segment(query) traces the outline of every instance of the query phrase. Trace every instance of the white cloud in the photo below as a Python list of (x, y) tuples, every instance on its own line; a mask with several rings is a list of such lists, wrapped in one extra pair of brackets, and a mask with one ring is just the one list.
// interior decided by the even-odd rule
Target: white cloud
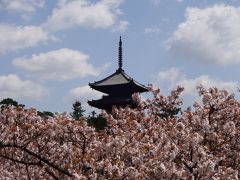
[(150, 2), (151, 3), (156, 6), (160, 5), (161, 1), (162, 0), (149, 0)]
[(126, 31), (127, 27), (128, 29), (129, 23), (128, 21), (121, 21), (113, 28), (113, 32), (122, 32)]
[(165, 88), (166, 86), (166, 81), (168, 85), (168, 89), (170, 90), (177, 86), (178, 85), (183, 86), (185, 89), (183, 93), (185, 95), (196, 95), (196, 87), (199, 85), (203, 85), (204, 88), (216, 87), (220, 89), (224, 89), (229, 91), (230, 92), (236, 92), (240, 84), (238, 82), (234, 81), (223, 81), (219, 79), (209, 77), (208, 75), (202, 75), (198, 77), (193, 78), (189, 78), (178, 68), (174, 67), (164, 71), (160, 71), (157, 75), (155, 79), (155, 84), (159, 84), (160, 88), (164, 86)]
[(161, 31), (159, 28), (155, 27), (148, 27), (144, 29), (144, 33), (147, 34), (156, 33), (160, 33)]
[[(45, 24), (48, 29), (53, 31), (65, 29), (78, 26), (84, 27), (99, 28), (105, 28), (112, 27), (116, 23), (118, 15), (122, 14), (119, 7), (122, 0), (101, 0), (93, 3), (88, 0), (71, 0), (67, 1), (63, 0), (59, 2), (57, 7), (53, 10), (52, 15), (48, 17), (47, 23)], [(122, 23), (122, 27), (126, 27), (126, 23)]]
[(47, 94), (47, 89), (42, 86), (36, 83), (29, 81), (25, 81), (20, 79), (17, 75), (11, 74), (10, 75), (2, 76), (0, 76), (0, 99), (7, 98), (24, 98), (35, 99), (39, 99)]
[(226, 82), (219, 79), (213, 79), (206, 75), (202, 75), (202, 76), (197, 77), (193, 79), (184, 79), (179, 81), (178, 84), (184, 87), (185, 89), (184, 94), (190, 94), (194, 95), (196, 91), (196, 87), (199, 85), (203, 85), (204, 88), (216, 87), (220, 89), (228, 90), (230, 92), (236, 92), (236, 91), (240, 84), (234, 81), (228, 81)]
[(42, 8), (44, 6), (45, 0), (1, 0), (0, 5), (1, 10), (2, 8), (9, 11), (13, 11), (27, 13), (34, 13), (36, 10), (36, 8)]
[(93, 100), (100, 99), (104, 94), (95, 90), (92, 89), (87, 85), (78, 87), (75, 88), (70, 90), (68, 94), (65, 98), (65, 100), (67, 100), (73, 102), (77, 100), (81, 102), (84, 108), (88, 110), (90, 108), (87, 103), (88, 100)]
[(93, 65), (88, 63), (88, 59), (89, 59), (88, 55), (78, 51), (65, 48), (53, 51), (50, 51), (46, 53), (42, 53), (37, 55), (33, 55), (29, 58), (21, 57), (23, 58), (18, 58), (13, 60), (13, 65), (22, 69), (41, 79), (60, 80), (67, 80), (77, 78), (83, 78), (87, 76), (96, 76), (100, 74), (109, 65), (104, 65), (103, 67), (97, 68), (93, 67)]
[(220, 4), (221, 5), (216, 5), (202, 9), (198, 8), (187, 8), (185, 16), (186, 20), (179, 25), (177, 29), (167, 41), (166, 44), (167, 48), (173, 53), (183, 56), (185, 58), (193, 60), (201, 61), (204, 63), (214, 63), (223, 65), (240, 63), (240, 30), (240, 7), (236, 7), (228, 5)]
[(156, 79), (158, 81), (165, 82), (167, 82), (171, 84), (177, 83), (176, 82), (179, 78), (183, 76), (181, 73), (179, 68), (173, 67), (169, 69), (164, 71), (161, 71), (157, 74)]
[(48, 40), (49, 38), (47, 33), (43, 31), (44, 30), (40, 27), (34, 26), (17, 26), (5, 24), (0, 24), (0, 54), (8, 51), (12, 51), (25, 48), (34, 46), (41, 42), (44, 42)]
[[(159, 0), (149, 0), (151, 4), (155, 5), (153, 6), (158, 6), (163, 2), (165, 1)], [(183, 0), (173, 0), (178, 3), (179, 3), (183, 2)]]

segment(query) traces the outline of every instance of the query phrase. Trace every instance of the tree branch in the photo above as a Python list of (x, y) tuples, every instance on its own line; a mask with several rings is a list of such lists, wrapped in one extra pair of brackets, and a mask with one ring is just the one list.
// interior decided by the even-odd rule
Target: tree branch
[(6, 144), (0, 143), (0, 148), (9, 147), (17, 148), (18, 149), (22, 150), (28, 154), (34, 157), (40, 161), (45, 163), (54, 169), (55, 169), (61, 173), (66, 175), (72, 177), (72, 174), (67, 170), (60, 167), (46, 159), (42, 157), (42, 156), (35, 153), (31, 151), (24, 147), (16, 145), (8, 144)]

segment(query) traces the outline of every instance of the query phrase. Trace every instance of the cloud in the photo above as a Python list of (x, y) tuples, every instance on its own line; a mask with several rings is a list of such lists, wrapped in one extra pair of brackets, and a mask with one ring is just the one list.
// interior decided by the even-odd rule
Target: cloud
[(234, 81), (223, 81), (219, 79), (215, 78), (211, 78), (210, 76), (206, 75), (202, 75), (198, 77), (192, 78), (188, 78), (181, 70), (181, 69), (174, 67), (171, 68), (164, 71), (160, 71), (157, 75), (155, 79), (155, 84), (159, 84), (161, 89), (161, 87), (166, 87), (166, 83), (167, 84), (169, 91), (178, 85), (183, 86), (185, 89), (183, 93), (185, 95), (196, 95), (196, 87), (199, 85), (203, 85), (204, 88), (216, 87), (220, 89), (224, 89), (229, 91), (230, 92), (236, 92), (240, 84), (238, 82)]
[(183, 73), (182, 75), (180, 69), (175, 67), (173, 67), (164, 71), (161, 71), (157, 74), (156, 79), (157, 81), (166, 82), (170, 83), (172, 85), (176, 83), (179, 79), (183, 79), (184, 77)]
[(236, 92), (237, 88), (239, 87), (239, 83), (234, 81), (223, 81), (219, 79), (213, 79), (206, 75), (202, 75), (202, 76), (197, 77), (193, 79), (184, 79), (179, 81), (178, 84), (184, 87), (185, 89), (184, 95), (185, 94), (190, 94), (194, 95), (196, 91), (196, 86), (199, 85), (203, 85), (204, 88), (216, 87), (220, 89), (228, 90), (230, 92)]
[(233, 64), (239, 64), (240, 62), (240, 19), (240, 7), (236, 7), (228, 5), (220, 4), (209, 7), (203, 8), (204, 9), (196, 8), (187, 8), (185, 15), (185, 22), (179, 24), (178, 28), (172, 35), (165, 43), (166, 47), (174, 54), (178, 55), (191, 60), (195, 60), (204, 63), (212, 63), (224, 65)]
[(47, 89), (44, 87), (36, 83), (29, 81), (25, 81), (20, 79), (17, 75), (11, 74), (9, 75), (3, 76), (0, 76), (0, 99), (7, 98), (22, 98), (35, 99), (39, 99), (46, 95), (47, 93)]
[(0, 54), (10, 51), (14, 51), (16, 50), (25, 48), (35, 46), (39, 43), (47, 41), (49, 38), (48, 33), (44, 32), (42, 28), (37, 26), (17, 26), (5, 24), (0, 24)]
[(44, 6), (45, 0), (1, 0), (0, 4), (0, 8), (3, 9), (10, 11), (14, 11), (22, 13), (35, 13), (37, 7), (38, 8), (42, 8)]
[(156, 27), (148, 27), (144, 29), (144, 33), (146, 34), (159, 33), (162, 31), (158, 28)]
[(88, 100), (93, 100), (100, 99), (102, 97), (103, 93), (97, 91), (92, 89), (87, 85), (78, 87), (75, 88), (70, 90), (68, 94), (65, 98), (65, 100), (67, 100), (73, 102), (77, 100), (81, 102), (84, 108), (88, 110), (90, 108), (87, 103)]
[(92, 67), (94, 66), (88, 63), (88, 59), (89, 59), (88, 55), (78, 51), (64, 48), (57, 50), (48, 52), (35, 55), (35, 54), (28, 58), (23, 57), (19, 58), (13, 60), (13, 65), (33, 75), (35, 75), (41, 79), (60, 80), (67, 80), (77, 78), (83, 78), (87, 76), (98, 76), (101, 72), (107, 68), (107, 64), (99, 68)]
[(162, 0), (149, 0), (150, 2), (151, 3), (156, 6), (160, 5), (161, 1)]
[(128, 29), (129, 23), (128, 21), (121, 21), (113, 28), (113, 32), (122, 32), (126, 31), (127, 27)]
[[(117, 18), (121, 13), (119, 7), (122, 1), (123, 0), (101, 0), (94, 3), (87, 0), (71, 0), (67, 1), (63, 0), (59, 2), (57, 7), (53, 10), (52, 15), (48, 17), (47, 23), (44, 25), (51, 31), (55, 31), (69, 28), (74, 27), (79, 27), (102, 28), (106, 28), (111, 27), (117, 22)], [(126, 27), (126, 21), (119, 24), (123, 26), (121, 27)]]

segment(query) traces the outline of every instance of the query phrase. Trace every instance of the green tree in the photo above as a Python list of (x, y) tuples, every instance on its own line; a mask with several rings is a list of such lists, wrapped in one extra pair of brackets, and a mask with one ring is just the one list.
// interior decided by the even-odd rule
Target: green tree
[(0, 102), (1, 107), (2, 106), (6, 106), (11, 105), (17, 107), (19, 106), (17, 101), (16, 101), (11, 98), (6, 98), (4, 99)]
[(73, 119), (78, 120), (80, 120), (81, 117), (83, 117), (83, 113), (86, 111), (82, 108), (81, 102), (79, 101), (75, 101), (75, 103), (73, 103), (73, 108), (72, 106), (73, 111), (74, 112), (70, 113), (70, 115)]
[(37, 111), (37, 114), (43, 118), (48, 118), (50, 115), (50, 117), (54, 117), (54, 114), (52, 112), (48, 111), (42, 111), (44, 112)]
[(107, 122), (106, 118), (105, 118), (100, 114), (101, 115), (96, 115), (98, 114), (94, 111), (92, 111), (88, 117), (87, 120), (89, 126), (91, 126), (95, 127), (95, 128), (97, 131), (102, 130), (107, 126)]

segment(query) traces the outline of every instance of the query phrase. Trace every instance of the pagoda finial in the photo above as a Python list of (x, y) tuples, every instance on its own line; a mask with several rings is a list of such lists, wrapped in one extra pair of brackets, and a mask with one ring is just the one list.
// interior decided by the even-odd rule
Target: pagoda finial
[(122, 44), (121, 37), (120, 35), (119, 46), (119, 55), (118, 53), (119, 57), (118, 58), (119, 70), (122, 70)]

